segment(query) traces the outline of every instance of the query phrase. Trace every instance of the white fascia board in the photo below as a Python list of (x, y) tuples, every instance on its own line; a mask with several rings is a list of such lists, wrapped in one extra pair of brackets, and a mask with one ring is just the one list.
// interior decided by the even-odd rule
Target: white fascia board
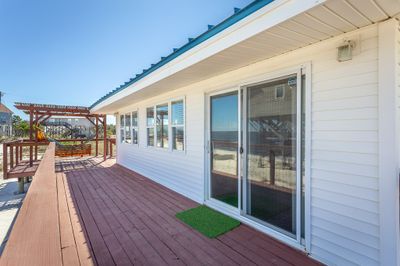
[(123, 98), (147, 87), (180, 71), (185, 69), (205, 59), (268, 29), (279, 24), (316, 6), (327, 0), (276, 0), (224, 30), (221, 32), (186, 52), (180, 56), (142, 79), (93, 107), (91, 112), (101, 112), (101, 109)]

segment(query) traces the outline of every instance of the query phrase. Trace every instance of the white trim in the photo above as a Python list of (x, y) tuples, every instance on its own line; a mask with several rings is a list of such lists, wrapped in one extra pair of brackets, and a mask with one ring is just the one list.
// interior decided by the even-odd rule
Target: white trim
[[(242, 142), (241, 144), (243, 148), (242, 160), (242, 164), (241, 169), (242, 169), (241, 178), (243, 197), (243, 199), (247, 199), (247, 194), (248, 190), (245, 175), (247, 175), (247, 133), (248, 129), (247, 120), (247, 109), (248, 111), (247, 102), (247, 89), (243, 87), (241, 87), (242, 95), (242, 111), (241, 115), (242, 127)], [(245, 200), (241, 200), (242, 204), (242, 205), (240, 209), (241, 216), (246, 215), (248, 207), (248, 205), (252, 203), (250, 202), (246, 202), (246, 204), (243, 204)]]
[(396, 89), (397, 61), (398, 23), (395, 18), (378, 24), (379, 33), (378, 42), (378, 84), (379, 122), (379, 189), (380, 243), (380, 265), (400, 265), (399, 252), (400, 247), (399, 242), (399, 196), (398, 141), (399, 135), (396, 116), (398, 110)]
[(302, 89), (301, 91), (302, 72), (301, 67), (297, 70), (296, 93), (296, 211), (295, 215), (296, 221), (296, 238), (297, 242), (301, 243), (301, 227), (302, 229), (301, 222), (301, 196), (302, 160), (301, 148), (302, 134), (302, 108)]
[(306, 85), (305, 91), (306, 95), (305, 96), (305, 156), (304, 160), (305, 166), (305, 216), (304, 226), (305, 230), (304, 234), (305, 238), (305, 247), (308, 253), (311, 253), (311, 167), (312, 133), (312, 66), (311, 61), (302, 65), (303, 71), (306, 76), (305, 87)]

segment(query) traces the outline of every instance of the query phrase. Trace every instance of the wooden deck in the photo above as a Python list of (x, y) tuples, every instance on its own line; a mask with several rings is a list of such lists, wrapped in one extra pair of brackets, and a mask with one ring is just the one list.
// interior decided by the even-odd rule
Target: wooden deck
[(20, 161), (17, 165), (10, 169), (7, 174), (7, 178), (12, 178), (27, 177), (34, 176), (37, 170), (40, 163), (40, 161), (34, 161), (31, 167), (29, 161)]
[[(114, 159), (103, 162), (99, 158), (63, 160), (57, 163), (54, 190), (57, 195), (57, 199), (49, 197), (49, 201), (57, 201), (58, 209), (59, 233), (55, 234), (59, 239), (60, 246), (55, 245), (51, 250), (60, 249), (54, 257), (62, 259), (54, 264), (73, 265), (209, 265), (319, 265), (303, 253), (252, 229), (243, 225), (215, 239), (209, 239), (180, 222), (174, 215), (178, 212), (198, 205), (196, 203), (136, 173), (115, 164)], [(16, 258), (10, 257), (7, 243), (5, 252), (0, 261), (0, 265), (24, 265), (14, 263)], [(38, 213), (49, 213), (45, 204), (43, 208), (34, 209)], [(25, 257), (26, 265), (35, 265), (35, 261)], [(38, 229), (27, 222), (27, 230), (34, 231)], [(32, 188), (36, 182), (34, 178)], [(14, 233), (14, 228), (10, 240)]]

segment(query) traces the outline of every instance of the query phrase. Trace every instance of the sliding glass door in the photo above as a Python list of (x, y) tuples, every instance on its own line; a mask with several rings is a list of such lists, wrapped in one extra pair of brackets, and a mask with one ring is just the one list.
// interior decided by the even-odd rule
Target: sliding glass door
[(304, 123), (305, 119), (304, 106), (304, 77), (299, 71), (292, 74), (252, 85), (242, 87), (241, 89), (221, 94), (209, 96), (209, 194), (210, 198), (237, 208), (239, 213), (257, 223), (263, 224), (295, 239), (300, 242), (303, 237), (304, 229)]
[(210, 171), (210, 197), (235, 207), (238, 206), (238, 122), (238, 90), (232, 92), (211, 96), (210, 97)]
[(297, 204), (298, 198), (299, 169), (298, 163), (301, 158), (299, 151), (298, 120), (298, 109), (299, 105), (298, 98), (297, 75), (295, 74), (252, 86), (246, 87), (246, 115), (245, 119), (246, 127), (246, 173), (245, 192), (246, 196), (244, 209), (246, 214), (260, 221), (265, 222), (279, 230), (295, 237), (297, 229), (297, 220), (299, 213)]

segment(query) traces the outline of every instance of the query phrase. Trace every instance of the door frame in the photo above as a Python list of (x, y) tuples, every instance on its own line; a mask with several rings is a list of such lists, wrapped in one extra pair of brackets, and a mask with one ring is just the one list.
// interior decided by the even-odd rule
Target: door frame
[[(240, 154), (241, 140), (240, 134), (241, 130), (241, 111), (240, 107), (241, 103), (240, 96), (240, 87), (231, 87), (209, 93), (205, 94), (205, 106), (206, 104), (205, 113), (205, 165), (206, 165), (205, 170), (205, 187), (204, 191), (205, 193), (204, 198), (206, 204), (211, 204), (217, 208), (226, 212), (236, 215), (240, 214), (240, 203), (241, 193), (240, 189), (241, 175), (241, 158)], [(238, 98), (238, 146), (237, 150), (238, 154), (237, 170), (238, 178), (238, 207), (231, 206), (212, 198), (211, 195), (211, 189), (210, 185), (211, 175), (211, 166), (210, 162), (211, 158), (211, 148), (210, 144), (211, 136), (211, 124), (210, 126), (211, 118), (211, 102), (210, 100), (212, 96), (216, 96), (226, 94), (232, 92), (237, 92)]]
[[(204, 204), (236, 219), (264, 233), (280, 240), (291, 246), (305, 251), (310, 253), (311, 249), (311, 134), (312, 120), (311, 122), (312, 106), (312, 66), (311, 61), (291, 67), (289, 67), (244, 79), (239, 84), (205, 94), (205, 145), (204, 200)], [(253, 85), (267, 82), (285, 76), (298, 73), (297, 82), (301, 84), (301, 75), (305, 75), (305, 87), (303, 91), (305, 99), (305, 122), (304, 126), (305, 142), (304, 146), (305, 151), (304, 160), (305, 176), (304, 183), (305, 187), (304, 192), (304, 239), (293, 238), (281, 232), (247, 217), (241, 212), (241, 189), (240, 185), (243, 179), (242, 175), (245, 171), (246, 164), (241, 163), (245, 160), (246, 149), (243, 145), (242, 141), (246, 136), (244, 131), (247, 128), (243, 122), (244, 115), (243, 110), (245, 107), (245, 93), (243, 93), (243, 101), (241, 101), (241, 94), (242, 89)], [(233, 91), (238, 91), (238, 128), (239, 132), (238, 137), (238, 149), (243, 148), (243, 152), (238, 158), (238, 193), (239, 203), (237, 208), (221, 202), (210, 197), (210, 149), (209, 145), (210, 141), (210, 97), (221, 94), (227, 93)], [(296, 201), (296, 207), (299, 211), (296, 222), (298, 227), (301, 217), (301, 201)], [(299, 191), (298, 190), (301, 184), (297, 186), (297, 196)], [(297, 149), (297, 155), (302, 152)], [(301, 106), (297, 104), (298, 111)], [(298, 127), (301, 120), (296, 123)], [(240, 155), (240, 149), (237, 153)], [(296, 174), (301, 176), (301, 173)]]

